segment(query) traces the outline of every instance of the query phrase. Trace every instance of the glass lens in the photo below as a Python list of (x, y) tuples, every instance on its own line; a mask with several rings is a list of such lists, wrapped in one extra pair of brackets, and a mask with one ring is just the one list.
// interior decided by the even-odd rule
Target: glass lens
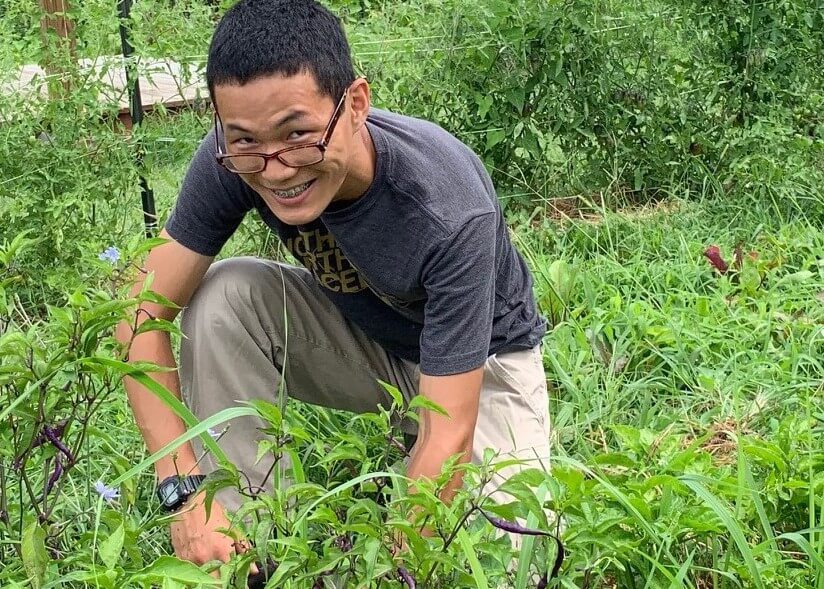
[(259, 156), (249, 155), (234, 155), (223, 159), (224, 163), (230, 170), (241, 173), (253, 173), (261, 171), (265, 165), (265, 159)]
[(323, 160), (323, 152), (318, 146), (309, 146), (283, 152), (279, 156), (280, 160), (287, 165), (297, 167), (306, 166), (318, 163)]

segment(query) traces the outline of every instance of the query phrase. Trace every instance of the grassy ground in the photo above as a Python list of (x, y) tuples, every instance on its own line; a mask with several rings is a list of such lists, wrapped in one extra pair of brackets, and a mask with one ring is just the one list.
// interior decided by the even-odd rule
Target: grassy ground
[[(766, 210), (742, 210), (732, 204), (667, 202), (658, 207), (604, 215), (589, 221), (561, 222), (543, 220), (530, 230), (514, 231), (535, 272), (544, 309), (561, 309), (554, 297), (561, 294), (568, 302), (546, 343), (546, 370), (554, 388), (552, 409), (559, 459), (556, 463), (557, 501), (569, 518), (567, 536), (578, 584), (591, 575), (619, 587), (677, 585), (675, 572), (685, 570), (692, 586), (728, 586), (735, 578), (745, 586), (821, 587), (824, 579), (819, 556), (824, 550), (824, 461), (821, 365), (824, 282), (820, 221), (797, 214), (783, 222), (771, 219)], [(742, 267), (719, 276), (702, 254), (709, 245), (718, 244), (729, 262), (737, 245), (741, 247)], [(793, 533), (806, 528), (819, 530), (802, 534), (803, 541)], [(582, 476), (579, 461), (594, 470)], [(674, 577), (664, 574), (659, 565), (667, 567)]]

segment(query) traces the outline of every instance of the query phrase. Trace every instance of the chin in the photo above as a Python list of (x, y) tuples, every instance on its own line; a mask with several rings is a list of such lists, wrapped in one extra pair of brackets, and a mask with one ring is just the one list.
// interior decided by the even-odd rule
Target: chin
[(326, 207), (319, 207), (315, 205), (307, 205), (299, 207), (282, 207), (267, 201), (267, 204), (272, 213), (282, 222), (292, 226), (309, 224), (319, 218)]
[(303, 214), (293, 211), (282, 212), (280, 211), (274, 210), (272, 211), (279, 220), (287, 225), (294, 226), (307, 225), (314, 221), (320, 217), (320, 213), (316, 214)]

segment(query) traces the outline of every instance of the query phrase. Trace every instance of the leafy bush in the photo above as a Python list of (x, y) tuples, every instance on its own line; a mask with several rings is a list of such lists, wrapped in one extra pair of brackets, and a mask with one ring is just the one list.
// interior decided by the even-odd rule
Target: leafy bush
[[(449, 507), (434, 499), (439, 480), (410, 496), (396, 465), (401, 456), (387, 414), (353, 417), (293, 404), (285, 412), (264, 403), (237, 411), (258, 412), (270, 422), (276, 443), (260, 450), (291, 458), (291, 486), (249, 499), (240, 514), (257, 550), (221, 568), (222, 585), (240, 584), (252, 559), (278, 561), (278, 583), (311, 588), (334, 578), (374, 586), (402, 586), (390, 545), (399, 532), (409, 539), (404, 569), (426, 587), (526, 587), (538, 581), (557, 555), (551, 539), (527, 537), (516, 550), (481, 513), (547, 530), (546, 508), (560, 512), (567, 559), (556, 587), (824, 587), (822, 517), (824, 408), (821, 397), (822, 193), (824, 182), (823, 94), (824, 16), (812, 0), (679, 2), (443, 0), (396, 2), (336, 0), (332, 6), (344, 16), (359, 68), (372, 80), (376, 104), (436, 120), (475, 148), (489, 167), (514, 226), (513, 234), (535, 273), (538, 301), (554, 326), (545, 346), (557, 454), (549, 475), (531, 471), (509, 482), (512, 504), (491, 507), (470, 484)], [(146, 175), (157, 192), (161, 224), (177, 191), (188, 158), (212, 122), (202, 104), (176, 115), (159, 108), (130, 136), (115, 124), (116, 108), (97, 100), (102, 82), (76, 67), (68, 53), (53, 45), (47, 49), (57, 74), (39, 82), (61, 99), (0, 93), (0, 460), (0, 585), (7, 586), (180, 587), (212, 583), (203, 570), (170, 557), (165, 518), (156, 512), (150, 466), (118, 385), (123, 373), (146, 380), (155, 367), (124, 365), (110, 328), (149, 291), (129, 300), (122, 293), (144, 250), (138, 192), (138, 175)], [(231, 2), (140, 0), (130, 23), (138, 55), (202, 66), (213, 22)], [(44, 60), (37, 3), (0, 0), (0, 64), (6, 78), (20, 63)], [(115, 2), (93, 0), (73, 5), (79, 58), (120, 52)], [(250, 219), (225, 253), (270, 253), (271, 237)], [(425, 538), (405, 517), (414, 504), (437, 523), (435, 537)], [(206, 486), (243, 486), (243, 477), (226, 462)], [(636, 205), (676, 195), (660, 212), (639, 208), (631, 216), (609, 212), (614, 205)], [(719, 273), (703, 256), (713, 244), (729, 268)], [(190, 427), (189, 437), (204, 434), (229, 414)], [(545, 215), (552, 209), (583, 220), (556, 222)], [(475, 482), (488, 475), (488, 467), (464, 467)], [(152, 389), (182, 412), (165, 390)]]

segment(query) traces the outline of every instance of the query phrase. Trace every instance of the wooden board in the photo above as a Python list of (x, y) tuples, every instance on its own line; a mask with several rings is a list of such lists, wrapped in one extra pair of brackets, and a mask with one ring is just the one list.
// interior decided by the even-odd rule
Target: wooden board
[[(193, 64), (184, 66), (170, 59), (143, 59), (138, 62), (138, 71), (140, 75), (140, 86), (144, 110), (150, 110), (160, 105), (170, 108), (178, 108), (190, 104), (196, 100), (209, 101), (203, 69)], [(93, 60), (87, 59), (78, 60), (78, 69), (81, 79), (87, 79), (89, 83), (102, 82), (100, 100), (109, 103), (116, 103), (121, 113), (127, 113), (129, 109), (129, 97), (126, 88), (125, 70), (122, 56), (103, 56)], [(36, 93), (47, 98), (46, 73), (37, 65), (26, 65), (19, 69), (18, 75), (0, 86), (0, 93), (9, 94), (19, 94), (22, 98)]]

